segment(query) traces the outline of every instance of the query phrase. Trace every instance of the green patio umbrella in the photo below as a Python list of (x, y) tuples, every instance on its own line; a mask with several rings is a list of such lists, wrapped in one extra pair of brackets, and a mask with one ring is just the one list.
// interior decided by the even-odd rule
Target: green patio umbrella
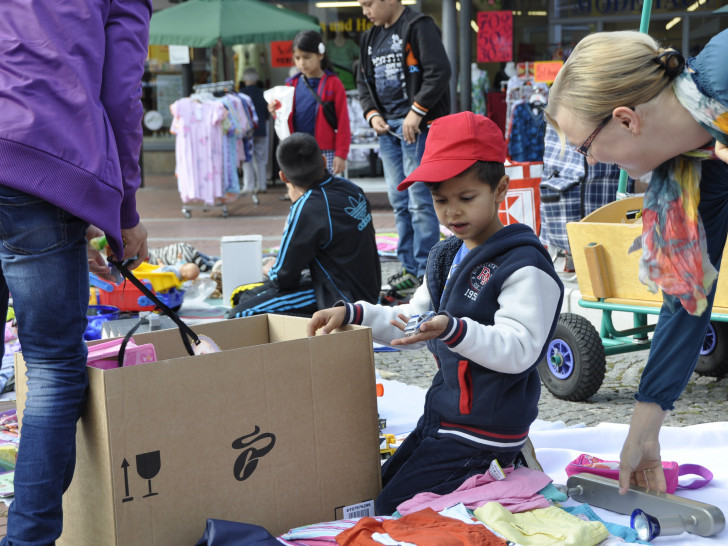
[(154, 13), (150, 23), (150, 44), (165, 45), (183, 45), (200, 48), (216, 46), (220, 43), (228, 45), (265, 42), (291, 39), (301, 30), (321, 30), (315, 18), (290, 10), (284, 9), (256, 0), (191, 0)]

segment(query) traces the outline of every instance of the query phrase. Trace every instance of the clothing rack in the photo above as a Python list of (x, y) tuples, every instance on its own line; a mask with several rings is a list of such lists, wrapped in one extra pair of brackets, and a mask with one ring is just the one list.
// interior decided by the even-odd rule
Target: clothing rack
[(211, 93), (217, 91), (230, 91), (234, 90), (234, 81), (230, 80), (226, 80), (226, 81), (210, 83), (199, 84), (193, 85), (193, 90), (195, 93), (202, 92), (209, 92)]
[[(193, 92), (189, 97), (180, 99), (172, 105), (189, 104), (188, 99), (209, 106), (211, 102), (225, 101), (223, 96), (228, 95), (228, 100), (237, 99), (242, 103), (242, 110), (235, 105), (226, 104), (227, 116), (233, 116), (230, 129), (223, 129), (222, 142), (218, 142), (217, 138), (204, 139), (206, 146), (215, 146), (214, 161), (222, 163), (222, 174), (215, 168), (203, 174), (195, 170), (184, 177), (186, 186), (183, 198), (182, 213), (186, 218), (190, 218), (193, 210), (207, 211), (216, 208), (221, 208), (223, 219), (228, 216), (228, 204), (239, 192), (239, 165), (237, 160), (240, 141), (237, 142), (238, 150), (229, 148), (236, 145), (230, 142), (229, 138), (242, 139), (248, 134), (237, 130), (242, 126), (233, 119), (247, 119), (248, 123), (245, 130), (252, 134), (253, 125), (257, 119), (249, 112), (253, 107), (251, 99), (235, 92), (233, 80), (193, 85)], [(217, 176), (222, 176), (222, 193), (218, 194), (216, 185), (212, 193), (199, 193), (195, 191), (190, 192), (190, 183), (195, 184), (202, 180), (217, 184)], [(188, 108), (180, 115), (180, 119), (191, 116)], [(254, 191), (252, 201), (258, 206), (259, 200)], [(232, 168), (237, 169), (237, 177), (229, 174)], [(177, 125), (177, 113), (173, 110), (175, 117), (172, 128)], [(215, 125), (223, 119), (216, 114), (217, 121), (212, 121)], [(231, 153), (237, 155), (233, 165)], [(175, 154), (177, 154), (178, 140), (175, 144)], [(196, 205), (198, 199), (204, 202)], [(177, 184), (182, 184), (180, 176)], [(213, 148), (204, 148), (210, 152)]]

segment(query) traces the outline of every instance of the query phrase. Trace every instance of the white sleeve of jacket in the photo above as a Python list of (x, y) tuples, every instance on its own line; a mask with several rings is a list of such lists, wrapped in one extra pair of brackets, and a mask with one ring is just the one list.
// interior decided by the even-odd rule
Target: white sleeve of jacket
[(452, 350), (473, 362), (495, 371), (503, 373), (516, 374), (524, 371), (534, 364), (546, 342), (553, 319), (559, 311), (560, 288), (554, 279), (543, 271), (530, 265), (516, 271), (504, 282), (498, 300), (500, 308), (495, 314), (493, 325), (484, 325), (468, 318), (459, 319), (467, 322), (467, 332), (460, 343), (450, 346)]
[[(397, 315), (401, 314), (407, 317), (424, 314), (430, 309), (430, 298), (425, 279), (422, 284), (413, 295), (409, 303), (393, 307), (374, 304), (362, 301), (356, 302), (363, 307), (362, 325), (371, 327), (373, 340), (378, 343), (385, 345), (391, 345), (392, 340), (404, 337), (404, 332), (389, 322), (393, 320), (400, 320)], [(419, 349), (426, 346), (426, 342), (408, 345), (398, 346), (397, 349), (408, 350)]]

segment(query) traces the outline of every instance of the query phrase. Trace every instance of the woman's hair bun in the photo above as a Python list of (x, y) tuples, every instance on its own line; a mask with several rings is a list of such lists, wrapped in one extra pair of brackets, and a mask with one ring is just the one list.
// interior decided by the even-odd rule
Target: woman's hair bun
[(675, 78), (680, 74), (681, 74), (685, 66), (685, 60), (681, 53), (674, 49), (666, 49), (661, 51), (653, 60), (657, 65), (665, 71), (665, 75), (671, 80)]

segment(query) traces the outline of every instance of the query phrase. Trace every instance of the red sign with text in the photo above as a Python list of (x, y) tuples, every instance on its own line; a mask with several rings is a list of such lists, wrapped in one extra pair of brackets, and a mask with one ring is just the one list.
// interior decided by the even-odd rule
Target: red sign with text
[(288, 41), (275, 41), (271, 42), (271, 66), (275, 68), (289, 67), (294, 65), (292, 56), (293, 52), (292, 44), (292, 40)]
[(534, 74), (534, 81), (538, 82), (551, 83), (554, 81), (556, 76), (563, 65), (563, 61), (538, 61), (534, 63), (535, 67)]
[(477, 41), (477, 62), (481, 63), (492, 62), (505, 62), (513, 60), (513, 16), (511, 11), (495, 11), (491, 12), (478, 12), (477, 17), (478, 30)]

